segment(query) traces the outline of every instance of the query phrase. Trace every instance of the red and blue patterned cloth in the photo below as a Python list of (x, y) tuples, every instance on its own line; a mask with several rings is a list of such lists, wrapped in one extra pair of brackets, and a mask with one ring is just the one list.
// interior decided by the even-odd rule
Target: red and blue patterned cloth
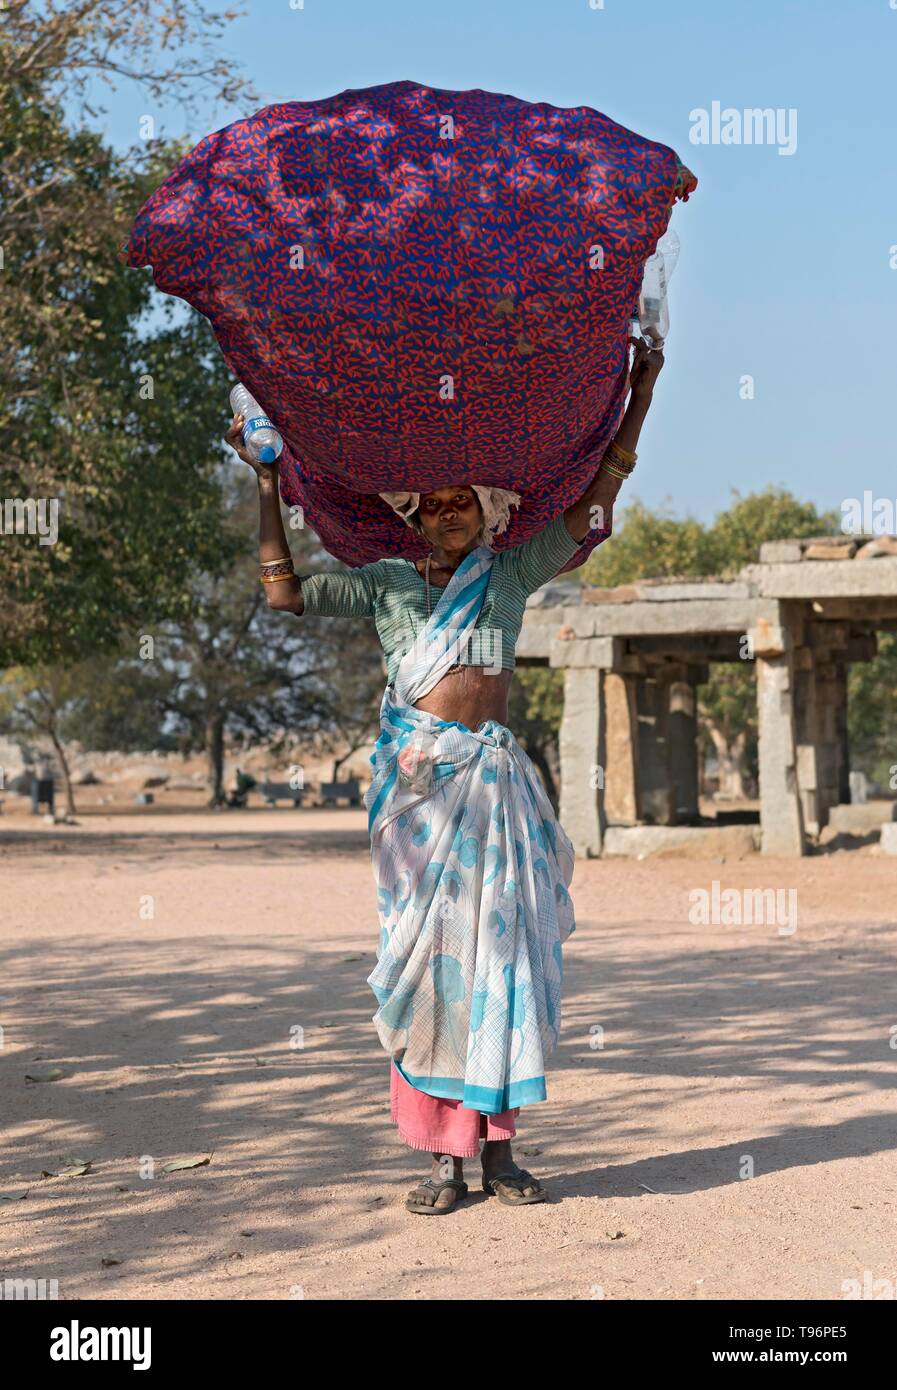
[[(583, 494), (619, 421), (623, 401), (628, 329), (646, 260), (665, 229), (674, 198), (684, 192), (675, 151), (635, 134), (588, 107), (562, 109), (483, 91), (448, 92), (404, 81), (311, 101), (272, 105), (203, 139), (153, 194), (136, 217), (126, 256), (131, 267), (151, 265), (156, 285), (208, 316), (229, 368), (250, 390), (283, 434), (282, 489), (332, 554), (353, 565), (390, 555), (419, 556), (426, 547), (377, 494), (473, 481), (519, 491), (524, 500), (494, 548), (518, 545)], [(595, 532), (564, 568), (580, 565), (603, 534)]]

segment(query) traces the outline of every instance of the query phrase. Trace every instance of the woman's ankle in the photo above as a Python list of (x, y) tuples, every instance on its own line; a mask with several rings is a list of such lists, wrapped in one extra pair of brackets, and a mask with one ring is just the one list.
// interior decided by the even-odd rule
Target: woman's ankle
[(463, 1179), (463, 1159), (457, 1156), (432, 1153), (433, 1167), (432, 1176), (438, 1180), (445, 1181), (452, 1178)]

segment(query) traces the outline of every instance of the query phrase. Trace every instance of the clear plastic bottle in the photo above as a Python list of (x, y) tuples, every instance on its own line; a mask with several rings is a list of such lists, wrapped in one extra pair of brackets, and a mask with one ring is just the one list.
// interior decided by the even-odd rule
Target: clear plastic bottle
[(283, 448), (283, 439), (273, 424), (246, 388), (241, 384), (236, 384), (230, 394), (230, 403), (234, 416), (241, 415), (244, 421), (242, 433), (244, 445), (251, 457), (257, 461), (268, 464), (273, 463), (279, 456)]
[(646, 263), (639, 301), (638, 317), (642, 335), (653, 348), (662, 348), (669, 332), (668, 289), (669, 281), (679, 257), (680, 244), (678, 236), (674, 231), (668, 231), (659, 239), (656, 250)]

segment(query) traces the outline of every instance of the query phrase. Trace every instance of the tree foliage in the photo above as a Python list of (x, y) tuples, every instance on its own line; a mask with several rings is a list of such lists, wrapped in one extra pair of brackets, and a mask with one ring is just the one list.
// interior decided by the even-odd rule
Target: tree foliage
[[(212, 804), (222, 802), (227, 747), (265, 742), (274, 754), (294, 748), (301, 737), (316, 733), (332, 744), (341, 738), (357, 749), (375, 735), (382, 678), (379, 648), (372, 626), (269, 612), (259, 580), (256, 540), (257, 508), (254, 482), (242, 464), (235, 473), (228, 464), (221, 481), (222, 506), (216, 533), (216, 551), (194, 576), (182, 612), (159, 623), (93, 666), (97, 699), (71, 708), (66, 723), (67, 735), (94, 749), (203, 751), (206, 755)], [(320, 564), (320, 546), (311, 533), (301, 529), (290, 532), (291, 547), (299, 570)]]
[(179, 147), (153, 141), (117, 155), (96, 132), (68, 116), (68, 102), (86, 95), (92, 82), (128, 77), (143, 83), (155, 98), (185, 93), (203, 81), (232, 94), (234, 79), (217, 60), (184, 58), (182, 46), (213, 33), (197, 34), (207, 11), (197, 0), (86, 0), (71, 5), (7, 3), (0, 16), (0, 234), (4, 292), (0, 299), (0, 424), (4, 445), (0, 461), (0, 497), (58, 507), (58, 540), (46, 545), (28, 528), (17, 534), (5, 513), (0, 542), (0, 583), (6, 599), (0, 621), (0, 664), (75, 662), (182, 603), (191, 569), (213, 538), (211, 522), (217, 503), (213, 482), (229, 381), (208, 326), (195, 315), (158, 314), (146, 328), (157, 299), (148, 272), (129, 271), (118, 257), (136, 211), (179, 155)]
[(595, 550), (583, 570), (583, 582), (606, 587), (635, 582), (640, 579), (704, 576), (733, 577), (744, 565), (758, 561), (760, 544), (765, 541), (836, 533), (839, 521), (834, 513), (819, 513), (812, 503), (802, 502), (783, 487), (771, 486), (760, 492), (744, 495), (733, 489), (731, 505), (707, 525), (690, 516), (676, 517), (669, 503), (654, 510), (637, 498), (626, 507), (611, 539)]

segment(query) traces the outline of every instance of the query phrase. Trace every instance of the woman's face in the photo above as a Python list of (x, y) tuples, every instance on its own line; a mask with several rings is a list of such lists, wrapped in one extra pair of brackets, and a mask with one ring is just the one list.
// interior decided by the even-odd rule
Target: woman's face
[(436, 489), (421, 496), (418, 511), (418, 517), (426, 538), (433, 547), (437, 546), (447, 551), (465, 551), (476, 541), (482, 521), (482, 509), (474, 489), (465, 485), (457, 485)]

